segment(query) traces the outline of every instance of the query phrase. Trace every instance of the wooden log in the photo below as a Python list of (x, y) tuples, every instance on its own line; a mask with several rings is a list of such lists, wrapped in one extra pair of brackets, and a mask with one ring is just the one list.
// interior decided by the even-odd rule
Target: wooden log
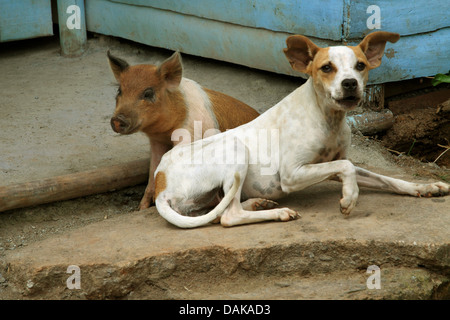
[(120, 189), (136, 185), (147, 182), (149, 170), (149, 159), (144, 159), (97, 169), (40, 180), (0, 187), (0, 212), (8, 210), (43, 204), (58, 201), (71, 199)]
[(395, 120), (393, 115), (391, 111), (387, 109), (382, 110), (384, 111), (378, 112), (368, 111), (363, 113), (347, 116), (346, 120), (350, 127), (353, 133), (359, 131), (364, 135), (372, 135), (382, 131), (384, 131), (392, 127)]

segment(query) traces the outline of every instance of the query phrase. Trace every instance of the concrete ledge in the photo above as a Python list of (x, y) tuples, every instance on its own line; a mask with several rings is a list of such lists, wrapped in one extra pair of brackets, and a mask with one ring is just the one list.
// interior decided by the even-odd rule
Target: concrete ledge
[[(333, 292), (324, 289), (321, 296), (293, 294), (292, 299), (312, 298), (354, 298), (356, 292), (366, 298), (369, 290), (365, 288), (366, 270), (369, 265), (380, 266), (383, 278), (384, 270), (393, 270), (391, 280), (383, 279), (384, 286), (391, 291), (372, 293), (369, 298), (402, 298), (396, 283), (404, 288), (405, 284), (396, 280), (399, 276), (419, 273), (430, 289), (418, 296), (430, 298), (435, 291), (448, 283), (450, 260), (448, 198), (413, 198), (362, 189), (357, 209), (346, 219), (339, 212), (340, 183), (326, 182), (290, 196), (279, 204), (293, 208), (302, 213), (302, 218), (297, 221), (265, 223), (229, 228), (214, 225), (192, 230), (182, 230), (170, 225), (158, 215), (154, 207), (145, 211), (120, 216), (83, 227), (66, 234), (44, 240), (7, 253), (3, 265), (3, 275), (17, 294), (29, 298), (77, 299), (130, 298), (164, 299), (171, 298), (226, 298), (225, 291), (211, 293), (213, 287), (218, 288), (235, 283), (235, 297), (246, 297), (246, 282), (262, 289), (265, 283), (289, 283), (289, 288), (300, 293), (303, 282), (319, 277), (318, 288), (329, 276), (330, 282), (348, 278), (352, 286), (335, 286)], [(81, 273), (81, 290), (68, 290), (66, 280), (71, 275), (66, 272), (68, 265), (79, 265)], [(258, 288), (258, 298), (287, 298), (275, 291), (265, 294)], [(196, 286), (196, 295), (186, 295), (187, 291), (190, 286)], [(177, 283), (180, 291), (170, 287)], [(425, 288), (419, 285), (421, 292)]]

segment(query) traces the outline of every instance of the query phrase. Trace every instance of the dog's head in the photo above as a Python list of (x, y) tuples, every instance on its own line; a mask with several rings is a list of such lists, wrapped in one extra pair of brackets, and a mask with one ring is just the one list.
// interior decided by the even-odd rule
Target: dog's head
[(368, 72), (372, 69), (376, 68), (381, 64), (381, 60), (384, 53), (385, 46), (387, 41), (394, 43), (399, 40), (400, 34), (381, 31), (377, 31), (367, 35), (357, 46), (340, 46), (321, 48), (315, 45), (311, 40), (304, 36), (296, 35), (288, 37), (286, 41), (287, 47), (284, 52), (290, 63), (293, 69), (310, 75), (313, 79), (314, 87), (317, 93), (326, 100), (326, 103), (336, 109), (345, 111), (350, 110), (357, 106), (362, 99), (365, 86), (368, 79)]

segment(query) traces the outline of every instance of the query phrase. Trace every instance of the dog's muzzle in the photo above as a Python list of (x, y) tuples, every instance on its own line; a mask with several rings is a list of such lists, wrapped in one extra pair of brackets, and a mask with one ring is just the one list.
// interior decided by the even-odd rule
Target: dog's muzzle
[(358, 82), (356, 79), (350, 78), (352, 79), (344, 79), (341, 83), (342, 91), (344, 96), (340, 99), (336, 99), (337, 102), (346, 109), (350, 109), (356, 107), (359, 103), (361, 99), (361, 98), (358, 91)]

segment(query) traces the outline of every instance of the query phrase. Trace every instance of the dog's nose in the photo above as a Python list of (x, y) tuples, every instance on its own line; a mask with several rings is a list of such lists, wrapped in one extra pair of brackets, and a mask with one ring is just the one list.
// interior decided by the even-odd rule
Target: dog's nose
[(344, 79), (341, 84), (344, 90), (351, 91), (352, 91), (356, 90), (358, 83), (356, 79), (352, 78), (348, 79)]

